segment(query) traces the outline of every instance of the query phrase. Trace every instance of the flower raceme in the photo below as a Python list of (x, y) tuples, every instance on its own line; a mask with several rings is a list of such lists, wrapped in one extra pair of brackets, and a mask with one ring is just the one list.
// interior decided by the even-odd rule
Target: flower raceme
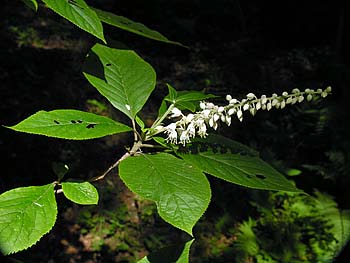
[(291, 104), (301, 103), (305, 100), (310, 101), (316, 96), (320, 96), (324, 98), (331, 93), (331, 87), (327, 87), (325, 90), (319, 89), (315, 90), (311, 89), (305, 89), (305, 91), (301, 91), (298, 89), (293, 89), (291, 93), (284, 92), (279, 96), (275, 93), (268, 97), (264, 94), (259, 98), (252, 93), (248, 93), (244, 99), (238, 100), (229, 95), (225, 96), (228, 103), (226, 106), (219, 106), (209, 102), (202, 101), (200, 104), (201, 111), (185, 115), (177, 108), (174, 106), (170, 112), (170, 118), (181, 118), (181, 119), (166, 126), (165, 127), (160, 125), (156, 127), (157, 133), (164, 132), (167, 136), (166, 140), (171, 143), (184, 145), (197, 135), (203, 138), (207, 136), (207, 128), (208, 126), (216, 130), (218, 127), (218, 122), (220, 121), (230, 126), (231, 124), (232, 116), (236, 116), (241, 123), (243, 119), (243, 112), (248, 111), (254, 116), (258, 110), (266, 110), (270, 111), (273, 108), (282, 109)]

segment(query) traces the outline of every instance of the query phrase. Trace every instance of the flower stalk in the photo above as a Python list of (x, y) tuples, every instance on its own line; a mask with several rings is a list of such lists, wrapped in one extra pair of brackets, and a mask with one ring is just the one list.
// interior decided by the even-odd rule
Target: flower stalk
[[(236, 116), (239, 121), (243, 122), (243, 113), (248, 110), (253, 117), (259, 110), (265, 110), (269, 111), (273, 108), (282, 109), (288, 105), (292, 105), (303, 102), (305, 100), (310, 101), (316, 96), (327, 97), (331, 92), (331, 87), (327, 87), (326, 89), (316, 89), (318, 90), (308, 89), (301, 91), (298, 89), (293, 89), (291, 93), (285, 91), (280, 96), (275, 93), (269, 97), (262, 95), (259, 99), (254, 93), (248, 93), (244, 99), (238, 100), (229, 95), (225, 96), (228, 104), (224, 106), (219, 106), (209, 102), (202, 101), (200, 104), (201, 111), (185, 115), (177, 108), (172, 104), (164, 115), (152, 126), (156, 131), (156, 133), (164, 132), (167, 136), (166, 140), (171, 143), (184, 145), (189, 142), (197, 135), (202, 138), (207, 136), (207, 128), (209, 127), (217, 130), (219, 121), (220, 121), (230, 126), (232, 121), (232, 117)], [(180, 119), (164, 127), (160, 124), (168, 114), (173, 114), (168, 118), (173, 119)]]

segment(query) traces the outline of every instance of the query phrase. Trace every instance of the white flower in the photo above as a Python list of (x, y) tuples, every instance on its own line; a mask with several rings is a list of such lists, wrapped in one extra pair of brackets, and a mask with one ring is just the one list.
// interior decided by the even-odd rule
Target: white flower
[(261, 103), (259, 100), (256, 105), (256, 110), (259, 110), (261, 107)]
[(237, 117), (242, 123), (243, 118), (243, 114), (241, 110), (238, 110), (237, 113)]
[(214, 126), (214, 122), (213, 118), (210, 118), (209, 121), (209, 126), (212, 127)]
[(284, 99), (281, 103), (281, 109), (285, 108), (286, 104), (286, 101)]
[(233, 104), (232, 105), (237, 103), (239, 101), (236, 99), (231, 99), (229, 102), (229, 104)]
[[(245, 99), (240, 101), (234, 98), (230, 95), (225, 96), (228, 103), (226, 106), (220, 106), (204, 101), (200, 102), (201, 111), (184, 115), (179, 109), (175, 107), (171, 110), (171, 118), (183, 117), (181, 119), (164, 127), (159, 125), (154, 128), (155, 133), (164, 132), (167, 136), (166, 141), (176, 144), (178, 141), (185, 146), (193, 138), (197, 135), (201, 137), (207, 137), (207, 125), (215, 130), (218, 128), (218, 122), (220, 121), (230, 126), (233, 114), (236, 114), (239, 121), (243, 122), (243, 112), (249, 110), (252, 115), (255, 115), (258, 110), (266, 110), (270, 111), (273, 107), (277, 109), (279, 108), (283, 109), (290, 104), (301, 103), (305, 98), (309, 101), (313, 99), (313, 96), (317, 95), (324, 97), (331, 93), (331, 88), (327, 87), (325, 90), (319, 89), (316, 90), (308, 89), (302, 92), (297, 89), (293, 89), (291, 93), (284, 91), (280, 97), (275, 93), (268, 97), (265, 94), (258, 98), (252, 93), (248, 93)], [(126, 105), (127, 108), (131, 106)]]
[(181, 109), (180, 111), (179, 109), (175, 107), (171, 110), (172, 116), (171, 114), (170, 118), (178, 117), (182, 115)]
[(165, 139), (168, 141), (175, 144), (177, 143), (177, 139), (178, 135), (176, 130), (177, 126), (176, 123), (172, 123), (165, 127), (166, 131), (164, 132), (168, 134), (168, 137)]
[(195, 123), (193, 122), (191, 122), (188, 126), (186, 132), (187, 130), (187, 133), (190, 138), (194, 138), (196, 133), (195, 127)]
[(217, 122), (220, 118), (221, 117), (217, 114), (214, 114), (213, 116), (214, 122)]
[(254, 116), (256, 114), (256, 110), (253, 106), (251, 109), (250, 107), (250, 113)]
[(193, 114), (187, 114), (189, 115), (185, 116), (185, 123), (189, 123), (193, 120), (194, 116)]
[(267, 110), (270, 111), (272, 107), (271, 102), (268, 102), (267, 105)]
[(197, 132), (200, 137), (202, 137), (202, 138), (207, 136), (207, 132), (206, 134), (207, 129), (206, 125), (204, 121), (204, 120), (201, 119), (197, 121), (196, 124), (198, 128), (198, 132)]
[(288, 104), (292, 103), (292, 98), (290, 96), (288, 99), (287, 97), (286, 104)]
[(252, 93), (249, 93), (245, 96), (250, 100), (251, 100), (257, 97)]
[(182, 146), (185, 146), (185, 144), (190, 142), (190, 138), (188, 134), (187, 130), (186, 130), (182, 132), (180, 136), (180, 143), (184, 145)]
[(221, 106), (219, 107), (218, 108), (218, 113), (220, 113), (224, 112), (225, 108), (226, 107)]
[(207, 120), (207, 117), (208, 119), (211, 112), (209, 109), (206, 109), (202, 111), (202, 113), (205, 119), (206, 118)]
[(235, 108), (230, 108), (227, 113), (227, 114), (231, 116), (232, 115), (236, 112)]
[(226, 120), (225, 121), (228, 126), (232, 125), (231, 124), (231, 116), (226, 116)]
[(273, 99), (271, 105), (273, 106), (277, 106), (275, 105), (279, 102), (278, 101), (277, 99)]

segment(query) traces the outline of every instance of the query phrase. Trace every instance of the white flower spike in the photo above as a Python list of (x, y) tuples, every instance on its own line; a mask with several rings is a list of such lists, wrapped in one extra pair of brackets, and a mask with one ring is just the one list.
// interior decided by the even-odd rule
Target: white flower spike
[(212, 103), (203, 101), (199, 103), (201, 111), (184, 115), (179, 109), (175, 107), (171, 110), (171, 114), (170, 118), (176, 118), (181, 117), (181, 119), (164, 127), (162, 126), (156, 127), (157, 133), (162, 131), (167, 134), (166, 140), (171, 143), (175, 144), (179, 143), (185, 146), (188, 143), (197, 135), (201, 137), (207, 137), (207, 125), (215, 130), (218, 128), (218, 121), (224, 123), (229, 126), (231, 125), (231, 116), (235, 114), (241, 123), (243, 120), (243, 112), (248, 110), (254, 116), (258, 110), (266, 110), (270, 111), (273, 108), (280, 109), (284, 109), (287, 105), (299, 103), (303, 102), (305, 100), (310, 101), (317, 96), (324, 98), (332, 92), (331, 87), (327, 87), (325, 90), (319, 89), (315, 90), (307, 89), (303, 92), (298, 89), (293, 89), (291, 93), (284, 91), (280, 97), (275, 93), (268, 97), (265, 94), (258, 98), (252, 93), (248, 93), (245, 98), (240, 101), (234, 98), (230, 95), (225, 96), (228, 103), (226, 106), (219, 106)]

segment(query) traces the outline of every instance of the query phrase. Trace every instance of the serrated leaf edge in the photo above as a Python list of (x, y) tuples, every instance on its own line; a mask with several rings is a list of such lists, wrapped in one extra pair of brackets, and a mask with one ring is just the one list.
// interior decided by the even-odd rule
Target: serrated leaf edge
[[(17, 252), (27, 250), (29, 248), (30, 248), (36, 244), (47, 234), (52, 230), (57, 220), (58, 211), (57, 208), (57, 203), (55, 199), (55, 201), (56, 205), (54, 206), (56, 207), (55, 212), (55, 220), (51, 228), (47, 231), (38, 239), (28, 246), (21, 249), (22, 248), (14, 250), (8, 253), (4, 253), (2, 252), (5, 256), (7, 255), (11, 255), (17, 253)], [(47, 186), (51, 185), (55, 185), (53, 184), (50, 184)], [(54, 188), (52, 188), (52, 191), (54, 191)], [(50, 189), (49, 187), (47, 191)], [(15, 188), (16, 189), (11, 189), (13, 190), (17, 189)]]

